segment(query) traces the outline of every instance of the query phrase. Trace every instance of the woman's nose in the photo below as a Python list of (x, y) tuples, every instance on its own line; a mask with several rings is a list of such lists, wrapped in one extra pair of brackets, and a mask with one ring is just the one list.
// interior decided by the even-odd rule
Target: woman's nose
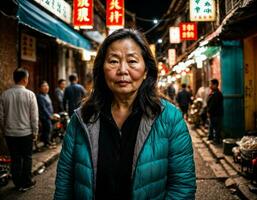
[(127, 73), (128, 65), (129, 64), (125, 61), (124, 61), (120, 63), (120, 68), (119, 66), (118, 72), (124, 74), (122, 73)]

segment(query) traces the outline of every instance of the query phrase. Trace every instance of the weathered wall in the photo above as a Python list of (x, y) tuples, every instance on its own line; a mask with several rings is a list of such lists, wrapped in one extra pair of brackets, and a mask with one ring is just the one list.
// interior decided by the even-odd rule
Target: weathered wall
[[(0, 31), (1, 29), (0, 36), (0, 94), (5, 90), (10, 87), (13, 83), (12, 74), (14, 70), (17, 66), (17, 53), (16, 49), (17, 33), (17, 24), (15, 20), (15, 19), (7, 17), (0, 13)], [(8, 154), (8, 152), (4, 137), (0, 130), (0, 154)]]
[(13, 83), (12, 78), (12, 74), (14, 70), (17, 66), (17, 49), (16, 51), (17, 45), (16, 47), (17, 41), (17, 24), (15, 20), (15, 19), (7, 17), (0, 13), (0, 31), (1, 29), (0, 36), (0, 94), (6, 89), (10, 87)]

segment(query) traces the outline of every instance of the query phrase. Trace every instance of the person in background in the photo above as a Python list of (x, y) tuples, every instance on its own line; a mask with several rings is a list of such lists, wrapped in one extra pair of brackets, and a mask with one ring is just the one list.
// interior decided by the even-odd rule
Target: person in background
[(208, 140), (212, 140), (215, 142), (213, 143), (220, 144), (221, 142), (221, 130), (222, 126), (223, 108), (223, 96), (221, 92), (218, 87), (219, 85), (219, 81), (216, 79), (212, 79), (210, 82), (210, 89), (211, 91), (207, 100), (207, 114), (209, 118), (210, 123), (209, 126)]
[(180, 109), (181, 109), (182, 112), (184, 117), (187, 119), (187, 117), (189, 105), (191, 101), (191, 97), (190, 93), (186, 90), (186, 84), (183, 84), (181, 85), (182, 89), (178, 92), (177, 97), (176, 99)]
[(44, 147), (49, 148), (55, 148), (55, 146), (51, 141), (52, 124), (53, 112), (53, 107), (52, 102), (48, 94), (49, 90), (49, 86), (47, 82), (46, 81), (42, 81), (39, 85), (39, 94), (37, 94), (37, 99), (39, 110), (39, 117), (41, 124), (41, 139), (44, 144)]
[(190, 85), (187, 86), (187, 91), (189, 92), (191, 101), (190, 100), (190, 104), (192, 104), (194, 96), (193, 95), (193, 91)]
[(174, 102), (175, 100), (176, 90), (175, 89), (172, 82), (171, 84), (170, 82), (169, 86), (168, 86), (166, 91), (167, 95), (172, 103), (176, 103)]
[(203, 86), (199, 88), (196, 94), (195, 98), (199, 98), (202, 99), (203, 103), (202, 108), (200, 112), (201, 122), (202, 120), (202, 124), (205, 128), (207, 125), (208, 120), (207, 113), (207, 101), (209, 94), (209, 92), (210, 88), (208, 87)]
[(85, 97), (87, 92), (86, 91), (82, 85), (78, 84), (78, 79), (77, 74), (73, 74), (69, 76), (70, 84), (69, 86), (65, 88), (63, 102), (64, 109), (66, 112), (67, 110), (70, 117), (71, 117), (75, 109), (79, 107), (83, 98)]
[(107, 37), (100, 48), (94, 62), (93, 72), (94, 88), (88, 99), (75, 112), (68, 126), (58, 164), (56, 179), (56, 188), (54, 196), (54, 200), (75, 199), (104, 199), (121, 200), (136, 199), (140, 200), (155, 199), (195, 199), (196, 184), (194, 160), (191, 138), (180, 111), (174, 105), (158, 96), (157, 89), (158, 68), (149, 46), (144, 36), (136, 30), (128, 29), (119, 29)]
[(63, 102), (64, 92), (66, 85), (66, 80), (64, 79), (59, 79), (58, 82), (58, 86), (55, 90), (55, 103), (56, 101), (55, 105), (56, 104), (55, 108), (56, 112), (59, 112), (57, 113), (64, 111)]
[(29, 75), (28, 71), (22, 68), (17, 68), (13, 73), (13, 79), (15, 83), (13, 87), (3, 92), (0, 98), (0, 131), (4, 133), (5, 135), (12, 162), (11, 163), (11, 169), (12, 179), (16, 189), (21, 191), (25, 191), (32, 188), (36, 184), (36, 180), (32, 180), (32, 161), (33, 139), (36, 140), (38, 132), (38, 108), (35, 94), (31, 90), (26, 89), (29, 79)]

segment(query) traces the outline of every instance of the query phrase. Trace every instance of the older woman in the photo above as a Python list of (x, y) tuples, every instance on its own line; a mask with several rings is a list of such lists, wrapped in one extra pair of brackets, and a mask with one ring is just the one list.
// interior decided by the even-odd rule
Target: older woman
[(88, 100), (75, 112), (68, 127), (60, 157), (57, 170), (55, 200), (70, 199), (136, 199), (140, 200), (149, 199), (194, 199), (196, 187), (195, 182), (195, 172), (191, 139), (186, 125), (180, 112), (170, 103), (158, 97), (156, 90), (156, 84), (158, 72), (154, 58), (144, 37), (138, 31), (127, 29), (121, 29), (114, 32), (106, 38), (99, 50), (94, 63), (94, 88)]

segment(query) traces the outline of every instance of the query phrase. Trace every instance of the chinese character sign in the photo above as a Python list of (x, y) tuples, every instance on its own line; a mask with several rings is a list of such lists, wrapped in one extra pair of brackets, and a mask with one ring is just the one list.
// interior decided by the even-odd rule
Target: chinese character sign
[(190, 0), (190, 21), (215, 21), (216, 17), (216, 13), (215, 0)]
[(170, 27), (169, 29), (170, 43), (178, 43), (182, 42), (180, 40), (180, 28), (178, 27)]
[(68, 23), (71, 23), (71, 7), (68, 3), (63, 0), (33, 0), (55, 15), (63, 20)]
[(124, 0), (107, 0), (106, 3), (106, 26), (110, 28), (111, 27), (123, 27), (124, 25)]
[(26, 60), (35, 62), (36, 60), (36, 38), (26, 34), (22, 33), (21, 36), (21, 58), (22, 60)]
[(171, 66), (175, 65), (176, 61), (176, 49), (169, 49), (168, 52), (168, 62), (170, 67), (173, 67)]
[(73, 13), (73, 18), (74, 26), (76, 26), (82, 28), (92, 28), (93, 26), (93, 0), (74, 0)]
[(185, 23), (180, 23), (180, 39), (183, 40), (197, 40), (197, 24), (194, 22), (187, 22)]

